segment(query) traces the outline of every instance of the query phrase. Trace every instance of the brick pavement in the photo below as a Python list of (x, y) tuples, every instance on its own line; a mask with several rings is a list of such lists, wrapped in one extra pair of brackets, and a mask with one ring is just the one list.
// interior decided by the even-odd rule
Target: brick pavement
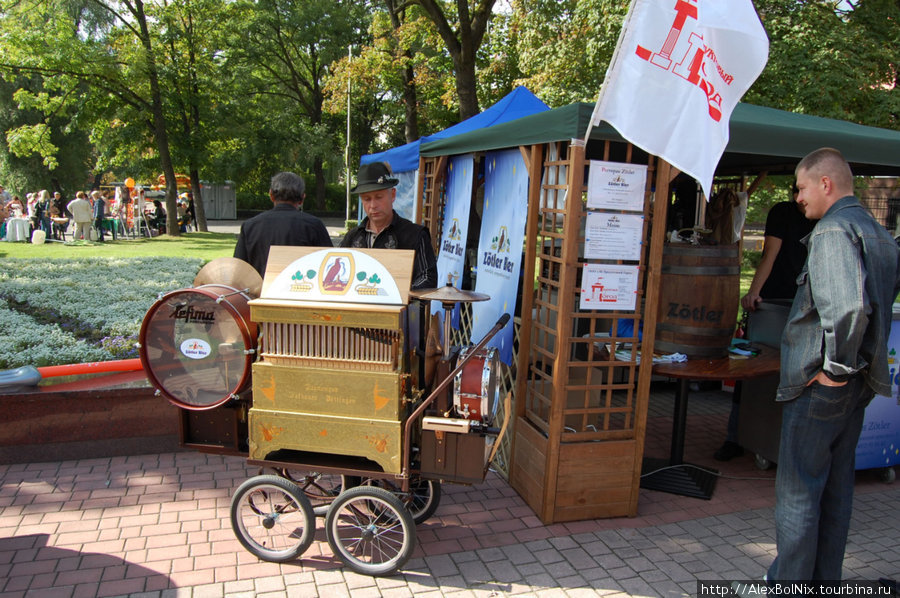
[[(696, 397), (688, 425), (687, 461), (719, 467), (723, 474), (710, 501), (642, 490), (638, 517), (584, 521), (544, 526), (501, 477), (493, 473), (479, 486), (444, 485), (441, 504), (434, 518), (417, 527), (418, 547), (399, 575), (376, 579), (344, 570), (331, 554), (320, 521), (315, 542), (300, 560), (283, 565), (261, 562), (241, 547), (229, 526), (228, 511), (232, 490), (259, 470), (247, 466), (243, 459), (183, 452), (113, 458), (0, 466), (0, 596), (74, 597), (79, 596), (261, 596), (395, 597), (412, 596), (689, 596), (695, 593), (697, 579), (760, 579), (774, 554), (772, 471), (757, 471), (750, 455), (719, 465), (709, 457), (724, 435), (724, 402), (719, 398), (709, 410)], [(899, 578), (900, 486), (882, 484), (873, 471), (857, 473), (857, 499), (845, 564), (846, 579)], [(652, 416), (648, 421), (648, 456), (667, 447), (669, 418)]]

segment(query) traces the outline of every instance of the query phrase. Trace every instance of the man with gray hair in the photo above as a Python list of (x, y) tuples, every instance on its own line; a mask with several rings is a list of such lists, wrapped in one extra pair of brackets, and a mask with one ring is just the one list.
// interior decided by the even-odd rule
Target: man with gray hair
[(768, 571), (767, 582), (840, 581), (852, 507), (855, 473), (855, 450), (861, 431), (865, 409), (875, 393), (890, 396), (891, 386), (887, 350), (893, 303), (900, 288), (900, 250), (888, 231), (872, 217), (853, 194), (853, 174), (840, 151), (826, 147), (808, 154), (796, 167), (797, 203), (807, 219), (819, 221), (803, 241), (809, 254), (797, 281), (798, 287), (782, 338), (780, 381), (776, 399), (784, 406), (776, 483), (776, 534), (777, 556)]
[(249, 263), (264, 277), (270, 247), (274, 245), (333, 247), (328, 231), (320, 219), (301, 211), (303, 201), (305, 197), (305, 184), (300, 176), (291, 172), (281, 172), (272, 177), (270, 184), (269, 195), (273, 208), (249, 219), (242, 224), (233, 256)]

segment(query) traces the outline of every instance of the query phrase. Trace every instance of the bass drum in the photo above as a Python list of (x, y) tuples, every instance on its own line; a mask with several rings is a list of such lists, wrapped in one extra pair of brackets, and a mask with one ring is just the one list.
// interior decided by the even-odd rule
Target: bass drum
[(256, 354), (257, 326), (250, 321), (249, 296), (231, 287), (217, 284), (206, 284), (198, 287), (173, 291), (160, 298), (148, 311), (144, 318), (140, 332), (140, 359), (150, 381), (169, 401), (182, 408), (193, 410), (211, 409), (228, 401), (246, 389), (250, 382), (251, 366)]
[[(500, 387), (499, 380), (499, 361), (496, 348), (485, 348), (473, 354), (454, 380), (453, 401), (460, 417), (481, 422), (487, 425), (491, 425), (495, 417), (499, 398)], [(472, 351), (473, 347), (469, 346), (462, 350), (459, 358), (461, 362)]]

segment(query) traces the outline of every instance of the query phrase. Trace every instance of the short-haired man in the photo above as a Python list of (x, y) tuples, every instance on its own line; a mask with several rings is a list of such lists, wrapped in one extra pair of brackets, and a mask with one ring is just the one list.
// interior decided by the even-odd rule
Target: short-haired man
[(437, 270), (435, 254), (428, 229), (399, 216), (393, 209), (398, 179), (392, 177), (390, 167), (384, 161), (361, 165), (357, 178), (357, 184), (350, 192), (359, 194), (366, 217), (358, 226), (347, 233), (340, 244), (341, 247), (361, 248), (410, 249), (415, 251), (411, 285), (412, 289), (433, 288), (437, 286)]
[(251, 218), (242, 224), (233, 256), (251, 264), (264, 277), (270, 247), (274, 245), (334, 247), (325, 225), (319, 219), (301, 211), (303, 201), (305, 197), (305, 183), (300, 176), (291, 172), (281, 172), (272, 177), (270, 182), (269, 197), (273, 204), (272, 209)]
[(798, 195), (796, 201), (808, 219), (819, 220), (805, 240), (808, 254), (781, 343), (781, 371), (777, 399), (784, 404), (776, 485), (776, 530), (777, 556), (768, 571), (767, 582), (840, 580), (852, 508), (856, 446), (860, 435), (865, 408), (875, 393), (890, 395), (891, 388), (887, 357), (888, 336), (892, 318), (892, 306), (900, 287), (900, 250), (888, 231), (871, 216), (853, 194), (853, 178), (849, 165), (837, 149), (821, 148), (804, 157), (796, 168)]

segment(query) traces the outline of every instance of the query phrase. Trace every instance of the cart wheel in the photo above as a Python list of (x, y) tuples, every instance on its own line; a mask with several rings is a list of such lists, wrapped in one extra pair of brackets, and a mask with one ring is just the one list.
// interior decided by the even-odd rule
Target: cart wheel
[(315, 517), (309, 501), (296, 484), (284, 478), (272, 475), (264, 475), (247, 479), (236, 491), (232, 498), (230, 514), (233, 531), (240, 542), (247, 550), (262, 560), (273, 562), (285, 562), (297, 558), (308, 548), (314, 539)]
[(381, 479), (367, 479), (362, 483), (369, 486), (381, 487), (390, 491), (400, 499), (412, 516), (415, 524), (421, 524), (428, 520), (435, 512), (439, 506), (441, 495), (441, 485), (439, 481), (426, 479), (419, 477), (415, 477), (410, 480), (409, 491), (405, 493), (401, 491), (399, 486), (387, 480)]
[(318, 472), (292, 472), (287, 469), (277, 469), (276, 472), (281, 476), (295, 483), (308, 498), (316, 516), (324, 516), (332, 502), (342, 491), (360, 484), (361, 478), (356, 476), (336, 475), (325, 474)]
[(754, 456), (754, 461), (757, 468), (761, 470), (768, 470), (772, 466), (772, 462), (758, 453)]
[(373, 576), (389, 575), (398, 570), (411, 556), (416, 543), (415, 526), (411, 515), (397, 496), (382, 488), (367, 486), (360, 486), (343, 491), (333, 502), (326, 515), (326, 536), (333, 553), (352, 570), (358, 573)]
[(879, 476), (881, 481), (887, 484), (891, 484), (895, 481), (896, 477), (895, 471), (893, 467), (886, 467), (881, 470)]

